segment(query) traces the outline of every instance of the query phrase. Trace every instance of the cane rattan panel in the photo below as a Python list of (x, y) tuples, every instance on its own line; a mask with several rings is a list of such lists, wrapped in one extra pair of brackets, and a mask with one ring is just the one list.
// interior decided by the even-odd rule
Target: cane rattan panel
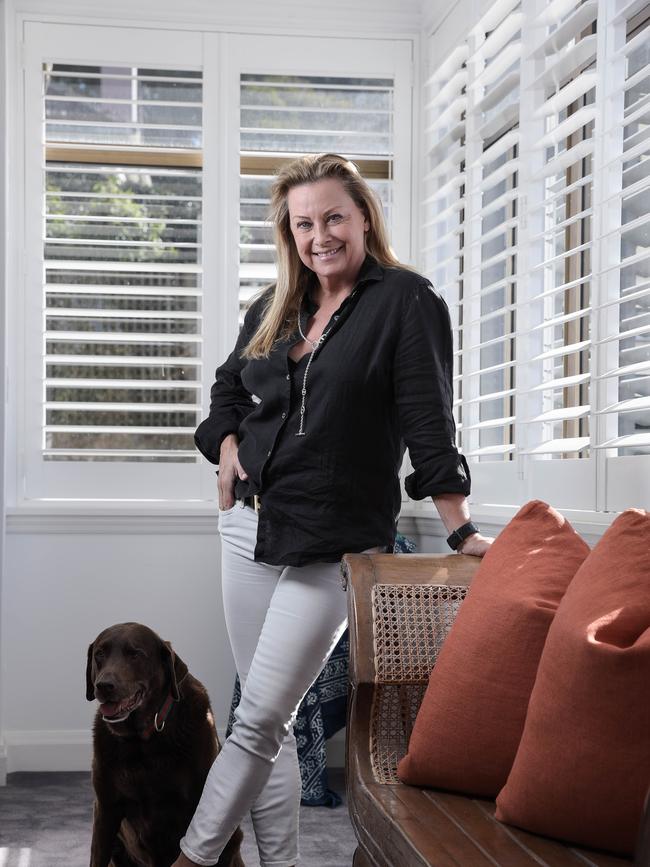
[(426, 684), (377, 684), (374, 692), (371, 718), (370, 747), (371, 765), (375, 781), (386, 784), (397, 783), (396, 769), (399, 761), (405, 755), (414, 721), (426, 690)]
[(373, 587), (372, 604), (376, 671), (371, 723), (371, 762), (375, 781), (386, 784), (397, 783), (396, 768), (400, 759), (405, 755), (413, 725), (427, 686), (429, 675), (444, 640), (467, 592), (467, 587), (439, 585), (379, 585)]
[(383, 683), (426, 682), (444, 640), (450, 629), (459, 607), (467, 592), (467, 587), (439, 585), (378, 585), (373, 588), (373, 617), (376, 682)]

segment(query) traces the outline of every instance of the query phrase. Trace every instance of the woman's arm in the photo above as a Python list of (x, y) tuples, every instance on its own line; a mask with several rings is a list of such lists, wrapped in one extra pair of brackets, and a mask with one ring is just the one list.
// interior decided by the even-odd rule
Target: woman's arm
[[(407, 494), (417, 500), (431, 496), (449, 535), (471, 519), (467, 498), (470, 490), (469, 466), (455, 447), (455, 423), (453, 417), (452, 356), (452, 333), (448, 310), (444, 301), (424, 278), (416, 277), (417, 281), (404, 305), (399, 338), (394, 359), (394, 386), (402, 433), (415, 471), (405, 479)], [(457, 550), (482, 557), (493, 540), (476, 532), (464, 540)]]
[(266, 294), (252, 304), (246, 315), (234, 349), (223, 364), (217, 368), (210, 395), (211, 399), (209, 416), (200, 423), (195, 433), (195, 443), (200, 452), (213, 464), (220, 464), (222, 443), (229, 434), (237, 434), (242, 421), (255, 407), (252, 397), (244, 387), (241, 380), (241, 372), (247, 361), (242, 358), (242, 353), (259, 324), (259, 319), (265, 302)]
[[(470, 513), (469, 504), (464, 494), (440, 494), (432, 497), (433, 501), (449, 535), (470, 520)], [(485, 554), (494, 540), (479, 533), (474, 533), (465, 539), (456, 550), (460, 553), (481, 556)]]
[(444, 494), (468, 495), (470, 491), (469, 469), (464, 457), (458, 453), (455, 443), (455, 424), (453, 416), (452, 371), (452, 340), (450, 320), (445, 302), (422, 277), (412, 275), (413, 284), (405, 290), (399, 325), (399, 333), (393, 360), (393, 386), (401, 434), (408, 448), (413, 471), (405, 480), (406, 491), (412, 499), (419, 500)]

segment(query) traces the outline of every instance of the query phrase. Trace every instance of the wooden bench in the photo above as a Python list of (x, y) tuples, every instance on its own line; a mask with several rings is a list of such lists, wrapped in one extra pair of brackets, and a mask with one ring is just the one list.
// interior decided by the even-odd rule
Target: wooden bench
[[(519, 867), (586, 867), (621, 867), (632, 861), (567, 845), (495, 821), (495, 802), (401, 784), (396, 777), (396, 765), (406, 751), (411, 729), (427, 685), (429, 673), (479, 563), (476, 558), (460, 555), (346, 555), (341, 569), (348, 586), (350, 639), (350, 694), (347, 731), (347, 786), (349, 811), (358, 842), (353, 867)], [(650, 850), (647, 840), (635, 863), (640, 867), (650, 867)]]

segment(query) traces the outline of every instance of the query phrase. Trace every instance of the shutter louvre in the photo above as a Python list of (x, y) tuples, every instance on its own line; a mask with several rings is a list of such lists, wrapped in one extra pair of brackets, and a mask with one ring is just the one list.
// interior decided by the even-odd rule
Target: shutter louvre
[[(43, 65), (46, 152), (45, 177), (44, 389), (42, 454), (45, 460), (99, 460), (196, 462), (193, 433), (201, 414), (201, 208), (202, 80), (199, 72), (175, 70), (145, 70), (128, 67), (79, 67), (63, 64)], [(156, 154), (148, 165), (148, 153)]]
[[(284, 76), (243, 74), (240, 81), (240, 145), (242, 164), (240, 179), (240, 242), (239, 247), (240, 321), (251, 300), (259, 291), (276, 279), (275, 252), (271, 225), (267, 222), (274, 171), (280, 164), (300, 155), (336, 151), (359, 163), (361, 171), (373, 161), (374, 170), (365, 177), (381, 199), (386, 213), (390, 216), (393, 148), (393, 81), (386, 79), (361, 79), (327, 76)], [(258, 168), (252, 173), (243, 168), (250, 163)]]

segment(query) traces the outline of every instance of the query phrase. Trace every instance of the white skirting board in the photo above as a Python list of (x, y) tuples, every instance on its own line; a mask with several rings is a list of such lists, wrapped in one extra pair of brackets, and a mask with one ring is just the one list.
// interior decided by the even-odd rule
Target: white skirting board
[(92, 748), (92, 735), (90, 731), (81, 730), (27, 731), (15, 731), (7, 730), (3, 733), (6, 773), (23, 772), (68, 771), (89, 771), (91, 766)]

